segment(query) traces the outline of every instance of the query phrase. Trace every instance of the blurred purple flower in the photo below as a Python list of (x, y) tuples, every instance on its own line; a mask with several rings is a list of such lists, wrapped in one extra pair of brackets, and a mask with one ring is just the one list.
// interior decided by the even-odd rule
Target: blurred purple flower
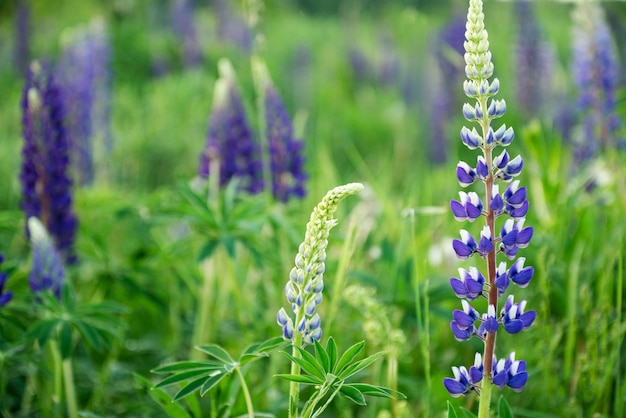
[(294, 138), (293, 125), (286, 108), (275, 86), (268, 80), (264, 87), (265, 107), (270, 166), (272, 181), (272, 194), (278, 200), (285, 202), (291, 197), (303, 198), (306, 193), (304, 187), (307, 177), (303, 170), (304, 161), (302, 141)]
[[(78, 28), (65, 34), (63, 51), (57, 69), (65, 100), (67, 126), (70, 145), (70, 155), (74, 178), (81, 184), (88, 185), (93, 183), (95, 175), (95, 156), (109, 155), (112, 147), (112, 138), (110, 126), (111, 76), (110, 66), (111, 50), (103, 20), (94, 20), (89, 26)], [(105, 163), (103, 157), (100, 163)]]
[(217, 18), (218, 32), (218, 37), (222, 40), (240, 48), (241, 50), (249, 52), (252, 50), (252, 43), (253, 35), (245, 20), (234, 11), (230, 0), (215, 0), (215, 6)]
[(578, 105), (579, 115), (583, 118), (581, 134), (576, 145), (575, 155), (578, 161), (584, 160), (593, 156), (600, 150), (616, 145), (618, 141), (617, 135), (623, 124), (616, 111), (617, 62), (614, 42), (609, 28), (606, 22), (603, 10), (599, 4), (588, 2), (579, 3), (573, 14), (574, 21), (573, 36), (573, 55), (572, 68), (575, 84), (578, 90)]
[(173, 0), (171, 7), (171, 21), (174, 34), (180, 42), (182, 47), (182, 58), (183, 64), (187, 67), (194, 67), (200, 65), (202, 58), (197, 33), (193, 17), (194, 13), (192, 0)]
[(23, 127), (24, 142), (22, 152), (23, 161), (20, 178), (22, 185), (22, 194), (21, 207), (24, 211), (27, 219), (34, 216), (39, 218), (53, 237), (57, 249), (67, 262), (75, 261), (73, 247), (77, 225), (77, 221), (72, 208), (72, 183), (68, 175), (69, 155), (67, 131), (64, 125), (65, 112), (62, 91), (48, 67), (37, 62), (33, 62), (28, 73), (22, 97)]
[(516, 50), (516, 67), (517, 93), (516, 97), (521, 110), (526, 118), (540, 115), (547, 99), (551, 93), (552, 80), (553, 50), (546, 42), (542, 41), (541, 31), (533, 10), (533, 2), (526, 0), (518, 0), (514, 7), (516, 19), (519, 24), (519, 29)]
[(251, 193), (257, 193), (263, 190), (263, 184), (262, 164), (259, 147), (254, 141), (252, 131), (247, 121), (245, 109), (232, 67), (229, 62), (224, 60), (219, 63), (220, 77), (214, 87), (213, 105), (209, 121), (208, 136), (204, 150), (201, 156), (198, 172), (200, 177), (206, 179), (216, 167), (219, 167), (219, 186), (224, 186), (234, 178), (239, 179), (241, 187)]

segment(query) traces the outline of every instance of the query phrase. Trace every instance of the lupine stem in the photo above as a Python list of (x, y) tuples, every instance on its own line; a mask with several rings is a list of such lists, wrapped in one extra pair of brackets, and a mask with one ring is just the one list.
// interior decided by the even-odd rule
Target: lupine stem
[(254, 418), (254, 410), (252, 401), (249, 390), (239, 367), (237, 367), (236, 370), (238, 376), (241, 383), (241, 386), (244, 397), (245, 400), (249, 418)]
[(78, 412), (74, 382), (73, 377), (73, 373), (71, 361), (71, 357), (70, 357), (62, 361), (63, 375), (64, 385), (65, 391), (65, 395), (67, 410), (67, 416), (70, 418), (78, 418)]
[[(299, 383), (294, 381), (290, 381), (289, 402), (289, 418), (298, 418), (299, 389)], [(296, 332), (293, 339), (292, 356), (297, 359), (301, 358), (300, 352), (296, 347), (302, 347), (302, 333)], [(300, 367), (297, 363), (292, 361), (290, 373), (292, 375), (300, 375)], [(303, 312), (300, 310), (296, 319), (296, 325), (302, 318)]]
[[(496, 336), (496, 332), (488, 332), (486, 337), (483, 356), (484, 377), (481, 384), (481, 395), (479, 405), (479, 418), (487, 418), (489, 414), (491, 395), (492, 362), (495, 350)], [(486, 144), (483, 151), (489, 174), (485, 180), (485, 193), (487, 205), (487, 210), (486, 223), (490, 231), (492, 238), (496, 236), (495, 231), (495, 214), (489, 203), (492, 201), (492, 192), (494, 183), (494, 179), (492, 165), (492, 150), (491, 146)], [(498, 308), (498, 291), (495, 284), (496, 276), (496, 245), (487, 255), (487, 267), (489, 288), (488, 299), (488, 304), (493, 305), (496, 312)], [(487, 115), (487, 98), (481, 97), (480, 102), (484, 115), (481, 125), (484, 139), (488, 136), (490, 122)]]

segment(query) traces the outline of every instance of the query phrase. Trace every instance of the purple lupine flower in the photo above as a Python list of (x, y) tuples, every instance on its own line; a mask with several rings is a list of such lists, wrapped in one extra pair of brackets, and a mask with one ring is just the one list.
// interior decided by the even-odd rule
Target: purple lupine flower
[(294, 128), (286, 108), (278, 92), (270, 79), (266, 69), (259, 68), (260, 77), (264, 92), (266, 130), (269, 152), (269, 158), (273, 196), (284, 203), (291, 197), (303, 198), (305, 194), (305, 184), (307, 177), (304, 171), (303, 143), (294, 137)]
[(592, 2), (584, 2), (577, 5), (573, 15), (574, 22), (573, 33), (573, 57), (572, 68), (575, 84), (578, 90), (578, 107), (579, 115), (583, 121), (575, 147), (575, 156), (579, 162), (592, 157), (599, 151), (615, 145), (618, 141), (618, 132), (624, 123), (616, 113), (617, 62), (614, 44), (610, 30), (606, 22), (603, 10), (599, 4)]
[(47, 67), (37, 62), (32, 62), (22, 97), (23, 125), (24, 142), (22, 152), (23, 159), (20, 177), (22, 184), (22, 194), (21, 207), (24, 211), (27, 219), (34, 216), (40, 219), (54, 239), (56, 248), (67, 263), (75, 262), (73, 247), (77, 225), (77, 220), (72, 208), (72, 183), (68, 175), (69, 155), (67, 132), (64, 124), (65, 113), (62, 92), (54, 77)]
[(501, 389), (503, 389), (505, 385), (510, 387), (514, 391), (519, 392), (522, 390), (528, 379), (528, 374), (526, 370), (526, 362), (523, 360), (515, 360), (515, 352), (513, 352), (505, 359), (501, 359), (497, 361), (493, 361), (493, 383)]
[[(12, 299), (13, 295), (11, 291), (5, 291), (4, 287), (5, 287), (7, 279), (7, 273), (4, 271), (0, 273), (0, 307), (6, 306), (10, 301)], [(0, 254), (0, 265), (5, 260), (2, 254)]]
[(192, 0), (174, 0), (171, 5), (171, 22), (174, 34), (180, 43), (182, 48), (182, 58), (183, 64), (187, 67), (197, 67), (201, 62), (202, 57), (193, 15), (194, 13)]
[[(455, 379), (444, 378), (444, 385), (453, 397), (465, 395), (474, 389), (478, 394), (483, 387), (488, 394), (485, 401), (489, 405), (491, 384), (501, 387), (508, 386), (517, 391), (522, 389), (527, 380), (526, 363), (514, 360), (514, 353), (507, 360), (495, 361), (496, 336), (501, 325), (509, 334), (515, 334), (530, 327), (536, 318), (536, 311), (525, 311), (527, 302), (514, 303), (513, 295), (509, 295), (498, 317), (498, 301), (508, 290), (511, 282), (521, 287), (527, 286), (533, 276), (533, 268), (524, 266), (525, 258), (518, 258), (508, 270), (506, 261), (497, 262), (499, 257), (515, 260), (518, 250), (527, 246), (533, 235), (533, 228), (524, 226), (528, 205), (526, 187), (520, 187), (520, 180), (512, 180), (521, 174), (524, 164), (521, 156), (510, 157), (505, 150), (496, 155), (496, 147), (507, 147), (514, 139), (513, 129), (504, 125), (494, 130), (491, 126), (492, 121), (506, 113), (506, 101), (493, 98), (499, 91), (499, 80), (488, 81), (494, 73), (487, 33), (484, 26), (481, 0), (470, 0), (466, 29), (465, 58), (467, 79), (463, 84), (463, 90), (472, 102), (463, 105), (462, 113), (467, 121), (478, 123), (481, 133), (475, 128), (470, 129), (464, 126), (461, 130), (461, 140), (470, 150), (481, 149), (475, 168), (462, 161), (457, 164), (456, 177), (462, 187), (484, 183), (485, 205), (475, 191), (459, 192), (460, 200), (450, 202), (451, 212), (456, 220), (474, 222), (484, 219), (478, 242), (468, 230), (460, 229), (461, 239), (453, 239), (452, 246), (458, 258), (465, 260), (477, 253), (486, 263), (486, 279), (477, 267), (459, 270), (461, 278), (450, 278), (450, 285), (456, 296), (462, 299), (463, 310), (455, 310), (450, 325), (454, 338), (462, 342), (475, 336), (484, 342), (484, 354), (477, 353), (475, 371), (488, 378), (477, 385), (478, 380), (463, 368), (453, 368)], [(469, 304), (480, 296), (487, 298), (487, 312), (480, 313)], [(510, 183), (501, 195), (498, 183)], [(498, 233), (496, 221), (501, 222)], [(481, 322), (476, 329), (476, 321)]]
[(526, 0), (516, 1), (514, 8), (516, 20), (519, 24), (517, 41), (515, 51), (515, 61), (517, 88), (516, 98), (521, 111), (526, 118), (540, 115), (551, 90), (554, 55), (554, 52), (548, 43), (542, 40), (542, 34), (533, 9), (533, 2)]
[(229, 43), (239, 48), (244, 51), (251, 51), (252, 47), (253, 34), (243, 18), (236, 13), (232, 7), (232, 2), (228, 0), (215, 0), (215, 6), (218, 26), (217, 29), (219, 39)]
[(37, 217), (30, 217), (27, 224), (31, 242), (32, 262), (32, 267), (29, 276), (29, 284), (33, 293), (38, 293), (43, 291), (50, 290), (59, 299), (65, 274), (61, 258), (45, 227)]
[(400, 71), (400, 59), (396, 47), (390, 34), (386, 32), (380, 35), (379, 40), (380, 61), (378, 67), (378, 81), (382, 87), (390, 87), (396, 84), (399, 79)]
[(110, 123), (111, 81), (110, 61), (111, 57), (110, 45), (103, 20), (96, 19), (88, 26), (75, 29), (64, 38), (63, 52), (57, 67), (58, 78), (64, 93), (66, 112), (66, 123), (69, 135), (71, 155), (70, 156), (75, 178), (79, 184), (88, 185), (93, 184), (95, 173), (95, 157), (100, 155), (103, 164), (112, 147)]
[(219, 183), (222, 187), (235, 178), (240, 181), (240, 187), (251, 193), (257, 193), (263, 190), (262, 166), (259, 147), (254, 141), (252, 131), (247, 121), (245, 110), (241, 94), (238, 88), (233, 68), (228, 61), (224, 60), (219, 62), (220, 77), (215, 84), (214, 91), (213, 104), (209, 121), (208, 136), (204, 150), (201, 156), (198, 173), (201, 178), (206, 179), (214, 170), (219, 169)]

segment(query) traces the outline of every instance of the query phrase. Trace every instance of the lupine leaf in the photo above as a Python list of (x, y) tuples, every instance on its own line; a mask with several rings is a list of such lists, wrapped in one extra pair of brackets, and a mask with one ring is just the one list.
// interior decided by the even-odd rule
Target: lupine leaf
[(322, 345), (318, 340), (314, 341), (314, 345), (315, 357), (323, 368), (326, 374), (332, 371), (330, 367), (330, 360), (328, 354)]
[(362, 393), (356, 388), (352, 386), (348, 385), (343, 385), (340, 390), (340, 394), (345, 397), (351, 400), (355, 403), (359, 405), (366, 405), (365, 399)]
[(39, 344), (42, 348), (50, 337), (51, 333), (54, 331), (61, 321), (56, 318), (51, 318), (36, 322), (27, 332), (27, 337), (30, 339), (36, 339)]
[[(317, 377), (322, 384), (325, 380), (325, 374), (321, 368), (316, 363), (312, 364), (308, 361), (302, 358), (296, 358), (289, 354), (285, 352), (280, 352), (285, 356), (292, 362), (296, 363), (298, 365), (305, 371), (311, 375)], [(314, 363), (315, 361), (314, 357), (313, 359)]]
[(81, 321), (74, 321), (74, 324), (78, 330), (81, 336), (86, 342), (90, 346), (94, 349), (98, 351), (102, 351), (104, 345), (106, 345), (104, 341), (99, 332), (89, 325)]
[(386, 387), (379, 386), (363, 383), (351, 383), (349, 384), (344, 384), (344, 386), (349, 386), (357, 388), (361, 392), (365, 395), (377, 397), (389, 398), (402, 399), (406, 399), (406, 396), (402, 393), (391, 389)]
[(456, 411), (454, 407), (450, 402), (451, 401), (447, 401), (448, 408), (447, 413), (447, 418), (458, 418), (457, 412)]
[(291, 381), (307, 384), (320, 385), (324, 383), (324, 381), (320, 379), (316, 376), (310, 375), (300, 375), (282, 374), (278, 374), (274, 376), (280, 378)]
[(151, 371), (154, 373), (168, 373), (184, 371), (197, 370), (203, 370), (207, 371), (210, 370), (223, 369), (224, 367), (222, 363), (214, 361), (184, 361), (162, 366)]
[(505, 397), (501, 395), (498, 402), (498, 414), (499, 418), (514, 418), (514, 415), (509, 404), (508, 403)]
[(303, 360), (307, 362), (313, 367), (315, 368), (316, 373), (312, 373), (320, 377), (320, 378), (325, 379), (326, 377), (326, 372), (322, 364), (319, 363), (317, 358), (303, 348), (297, 347), (297, 348), (301, 355)]
[(207, 379), (205, 381), (201, 388), (200, 395), (201, 396), (203, 396), (220, 382), (223, 378), (227, 376), (227, 374), (225, 373), (221, 373), (213, 376), (211, 376)]
[(218, 374), (222, 372), (218, 370), (214, 370), (193, 370), (185, 372), (175, 374), (171, 376), (156, 384), (155, 388), (165, 387), (166, 386), (188, 380), (201, 376), (205, 378), (214, 374)]
[(70, 322), (66, 321), (63, 321), (60, 329), (59, 336), (59, 343), (60, 353), (63, 360), (70, 358), (73, 350), (73, 328)]
[(198, 256), (198, 261), (202, 261), (207, 258), (208, 258), (212, 255), (216, 248), (219, 242), (217, 239), (210, 239), (205, 242), (205, 243), (201, 249)]
[(336, 369), (337, 374), (340, 374), (343, 369), (354, 360), (359, 353), (361, 352), (365, 345), (364, 341), (355, 344), (346, 350), (339, 360), (337, 364)]
[(201, 378), (194, 380), (185, 386), (179, 391), (176, 394), (173, 399), (174, 402), (184, 398), (185, 397), (190, 395), (204, 384), (206, 380), (206, 377), (201, 377)]
[(350, 365), (343, 370), (339, 375), (340, 378), (344, 380), (356, 374), (362, 370), (366, 368), (379, 358), (383, 353), (376, 353), (364, 359)]
[(336, 373), (335, 367), (337, 363), (337, 347), (333, 337), (329, 337), (328, 342), (327, 340), (326, 352), (328, 353), (329, 361), (329, 372), (334, 373)]
[(225, 350), (221, 347), (215, 344), (208, 344), (210, 345), (196, 346), (196, 350), (197, 349), (215, 358), (226, 364), (234, 364), (235, 362)]
[(256, 351), (265, 353), (270, 352), (278, 348), (283, 345), (285, 345), (288, 343), (281, 337), (275, 337), (267, 340), (261, 343), (256, 349)]
[(133, 373), (135, 380), (148, 394), (165, 412), (170, 418), (191, 418), (191, 417), (180, 404), (173, 402), (171, 396), (161, 389), (153, 389), (150, 381), (141, 375)]

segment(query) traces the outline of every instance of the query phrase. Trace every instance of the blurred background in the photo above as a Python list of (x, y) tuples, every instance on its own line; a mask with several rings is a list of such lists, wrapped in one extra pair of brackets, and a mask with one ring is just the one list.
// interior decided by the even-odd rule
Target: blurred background
[[(213, 302), (211, 340), (237, 353), (245, 344), (279, 334), (274, 314), (283, 303), (283, 287), (311, 210), (329, 188), (355, 180), (366, 184), (366, 192), (337, 212), (342, 224), (331, 234), (326, 289), (340, 311), (325, 335), (342, 336), (341, 347), (365, 339), (371, 352), (383, 350), (388, 354), (370, 377), (408, 394), (405, 403), (374, 401), (365, 409), (340, 403), (324, 416), (444, 416), (446, 401), (475, 410), (477, 398), (450, 399), (441, 382), (453, 366), (470, 366), (481, 341), (456, 343), (449, 327), (452, 311), (460, 305), (447, 283), (460, 267), (472, 264), (454, 259), (450, 243), (462, 227), (477, 233), (480, 226), (455, 223), (447, 207), (460, 191), (454, 172), (460, 159), (472, 164), (477, 157), (458, 140), (463, 120), (463, 46), (467, 3), (459, 0), (399, 0), (395, 1), (279, 0), (1, 0), (0, 5), (0, 247), (15, 299), (27, 301), (30, 252), (21, 206), (22, 118), (25, 79), (33, 59), (50, 69), (68, 93), (67, 128), (72, 138), (71, 174), (78, 227), (76, 246), (77, 261), (67, 272), (80, 300), (113, 300), (127, 307), (125, 335), (106, 352), (77, 347), (75, 371), (80, 406), (94, 416), (161, 416), (164, 412), (132, 374), (150, 377), (150, 370), (162, 363), (185, 358), (191, 344), (201, 272), (198, 265), (206, 253), (206, 239), (220, 227), (189, 222), (190, 210), (179, 189), (196, 177), (207, 138), (219, 59), (227, 58), (233, 65), (246, 114), (256, 139), (262, 132), (250, 57), (262, 58), (292, 120), (295, 137), (302, 140), (307, 196), (284, 203), (271, 201), (260, 211), (259, 230), (243, 232), (263, 241), (237, 251), (232, 286), (240, 290)], [(529, 190), (530, 211), (525, 224), (534, 226), (534, 239), (523, 255), (536, 272), (529, 288), (514, 291), (539, 313), (535, 325), (525, 333), (498, 337), (499, 357), (513, 351), (528, 362), (530, 380), (523, 393), (504, 392), (517, 417), (619, 417), (626, 413), (626, 360), (623, 276), (626, 192), (624, 156), (626, 107), (626, 2), (484, 1), (484, 10), (495, 70), (508, 109), (501, 122), (515, 129), (516, 139), (507, 151), (524, 158), (525, 168), (519, 179)], [(8, 416), (39, 416), (36, 407), (24, 412), (29, 370), (43, 367), (37, 352), (21, 338), (32, 322), (24, 310), (7, 306), (0, 315), (3, 359), (0, 410)], [(265, 381), (261, 372), (250, 378), (259, 383), (255, 395), (260, 409), (282, 417), (286, 400), (285, 382)], [(277, 374), (285, 364), (279, 357), (263, 368)], [(333, 275), (346, 274), (346, 288), (333, 289)], [(240, 399), (231, 405), (234, 416), (245, 411)], [(348, 268), (337, 261), (351, 255)], [(399, 364), (395, 376), (388, 365)], [(349, 234), (357, 234), (349, 249)]]

